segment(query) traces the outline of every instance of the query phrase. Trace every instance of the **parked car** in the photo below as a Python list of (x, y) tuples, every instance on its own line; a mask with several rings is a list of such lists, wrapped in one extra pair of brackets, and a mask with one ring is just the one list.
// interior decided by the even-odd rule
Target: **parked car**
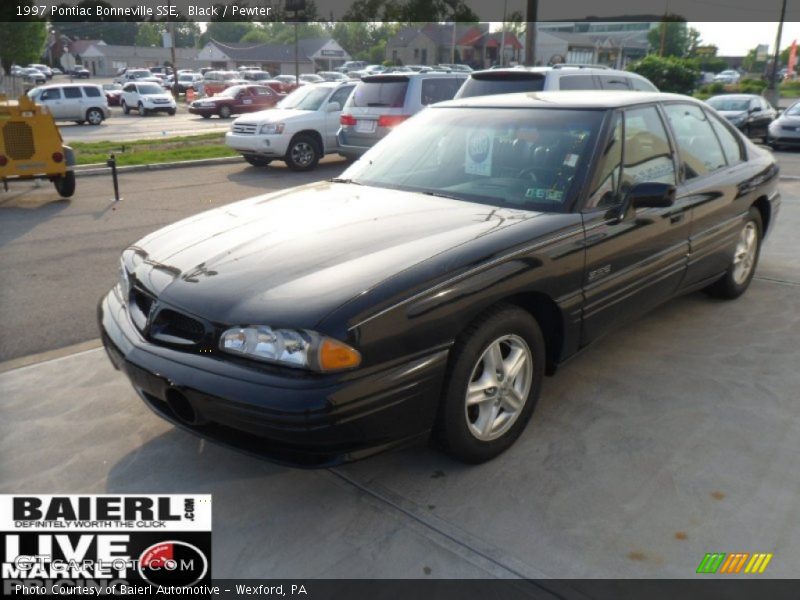
[(558, 65), (551, 67), (514, 68), (492, 69), (472, 72), (463, 86), (456, 94), (456, 98), (462, 98), (503, 93), (542, 91), (607, 90), (636, 91), (658, 91), (656, 87), (647, 79), (635, 73), (611, 69), (598, 65), (587, 66), (567, 65)]
[(778, 112), (761, 96), (750, 94), (730, 94), (728, 95), (720, 95), (709, 98), (706, 102), (723, 116), (748, 137), (766, 140), (770, 123), (776, 118)]
[(233, 85), (246, 84), (248, 82), (242, 78), (241, 74), (237, 71), (226, 71), (217, 70), (213, 71), (207, 71), (204, 75), (203, 83), (204, 93), (208, 96), (212, 96), (221, 92), (225, 89)]
[(715, 75), (713, 81), (720, 82), (726, 84), (732, 84), (737, 83), (740, 79), (740, 75), (737, 71), (733, 70), (725, 70)]
[(147, 81), (161, 83), (160, 79), (155, 77), (149, 69), (133, 68), (126, 68), (121, 70), (114, 82), (117, 83), (123, 84), (130, 81)]
[(142, 118), (152, 112), (165, 112), (172, 116), (176, 114), (177, 106), (174, 97), (160, 86), (152, 82), (129, 82), (123, 86), (121, 104), (124, 114), (128, 115), (131, 110), (136, 110)]
[(267, 86), (251, 85), (236, 85), (228, 88), (217, 95), (192, 102), (188, 110), (193, 114), (197, 114), (209, 119), (212, 115), (217, 115), (221, 118), (228, 118), (235, 114), (250, 113), (273, 107), (284, 97)]
[(297, 89), (298, 85), (297, 78), (293, 75), (276, 75), (273, 79), (280, 82), (283, 87), (283, 92), (288, 94)]
[(260, 81), (257, 83), (260, 85), (269, 87), (278, 93), (284, 96), (287, 95), (285, 83), (279, 80), (273, 78), (268, 80)]
[(18, 72), (17, 76), (22, 77), (27, 84), (32, 85), (43, 85), (47, 82), (47, 78), (44, 73), (34, 68), (21, 68)]
[[(502, 95), (441, 103), (413, 117), (337, 178), (249, 199), (192, 217), (147, 236), (122, 252), (119, 281), (97, 308), (102, 338), (111, 362), (126, 374), (145, 403), (159, 416), (201, 436), (287, 463), (321, 467), (356, 459), (430, 435), (452, 457), (472, 464), (489, 460), (511, 447), (532, 417), (545, 375), (595, 340), (679, 294), (701, 289), (730, 300), (745, 293), (754, 275), (763, 238), (773, 226), (779, 208), (778, 169), (771, 153), (755, 146), (699, 100), (672, 94), (592, 91)], [(312, 85), (297, 93), (317, 94), (321, 87)]]
[(301, 74), (299, 78), (300, 85), (306, 84), (310, 84), (319, 83), (325, 81), (324, 78), (316, 74)]
[(441, 63), (436, 66), (447, 68), (454, 72), (461, 72), (470, 73), (474, 70), (468, 65), (464, 64)]
[(171, 67), (164, 67), (156, 66), (149, 69), (153, 76), (157, 77), (163, 81), (175, 73)]
[(106, 96), (101, 86), (93, 84), (62, 83), (64, 84), (51, 84), (35, 88), (27, 94), (36, 104), (45, 106), (57, 121), (74, 121), (79, 124), (86, 122), (92, 125), (99, 125), (111, 115)]
[(63, 73), (64, 72), (60, 69), (52, 66), (51, 71), (54, 76), (57, 75), (62, 75)]
[(74, 78), (83, 78), (87, 79), (91, 77), (91, 72), (87, 69), (83, 67), (78, 66), (73, 69), (70, 73)]
[(255, 69), (247, 69), (241, 71), (241, 78), (248, 81), (261, 83), (260, 82), (272, 79), (272, 77), (269, 72), (261, 70)]
[(184, 93), (189, 89), (197, 91), (200, 83), (204, 80), (202, 74), (191, 72), (183, 72), (178, 74), (177, 88), (179, 93)]
[(346, 61), (342, 66), (334, 69), (343, 73), (347, 73), (351, 71), (356, 71), (364, 69), (367, 65), (366, 61)]
[(340, 154), (349, 158), (360, 156), (387, 134), (397, 125), (430, 104), (452, 99), (466, 79), (466, 74), (462, 73), (411, 73), (369, 75), (363, 77), (345, 106), (340, 120), (341, 126), (338, 135)]
[(326, 154), (336, 152), (338, 148), (336, 137), (342, 107), (355, 87), (353, 83), (325, 82), (313, 85), (302, 86), (279, 102), (276, 108), (237, 118), (225, 138), (226, 144), (241, 153), (252, 166), (266, 166), (273, 160), (283, 160), (291, 170), (306, 171), (315, 168), (320, 158)]
[(795, 146), (800, 145), (800, 102), (795, 102), (786, 109), (769, 125), (768, 132), (767, 143), (774, 149), (779, 149), (786, 146)]
[(29, 64), (27, 68), (32, 68), (37, 70), (41, 72), (45, 75), (48, 80), (52, 78), (54, 74), (51, 68), (46, 65), (42, 64)]
[(349, 79), (345, 74), (335, 71), (320, 71), (316, 74), (326, 81), (348, 81)]
[(102, 88), (107, 100), (109, 106), (121, 106), (122, 85), (117, 83), (112, 83), (110, 84), (103, 84)]

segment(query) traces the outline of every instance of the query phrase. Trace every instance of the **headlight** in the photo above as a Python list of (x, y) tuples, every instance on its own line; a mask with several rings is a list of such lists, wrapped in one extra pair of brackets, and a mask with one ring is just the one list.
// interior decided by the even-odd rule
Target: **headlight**
[(361, 363), (361, 356), (357, 351), (346, 344), (309, 330), (276, 329), (266, 326), (249, 326), (228, 329), (220, 337), (219, 348), (226, 352), (272, 363), (324, 372), (341, 370), (356, 367)]
[(123, 295), (123, 299), (127, 302), (130, 295), (131, 288), (131, 284), (129, 276), (123, 259), (121, 256), (120, 260), (119, 271), (119, 283), (121, 291)]
[(269, 123), (262, 125), (259, 131), (260, 134), (279, 134), (283, 133), (284, 129), (284, 123)]

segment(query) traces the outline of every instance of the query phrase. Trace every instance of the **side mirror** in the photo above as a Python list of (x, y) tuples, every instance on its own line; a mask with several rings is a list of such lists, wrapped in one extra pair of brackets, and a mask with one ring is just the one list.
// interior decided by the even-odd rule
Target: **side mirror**
[(327, 106), (327, 112), (337, 112), (342, 110), (342, 108), (339, 102), (333, 101), (334, 102), (329, 102)]
[(760, 108), (755, 106), (751, 107), (750, 107), (748, 112), (751, 114), (753, 113), (760, 112)]

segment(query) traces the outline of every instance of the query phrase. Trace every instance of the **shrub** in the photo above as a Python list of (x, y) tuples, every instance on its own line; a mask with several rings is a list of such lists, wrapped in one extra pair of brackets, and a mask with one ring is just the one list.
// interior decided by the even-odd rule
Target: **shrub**
[(651, 54), (628, 66), (628, 70), (635, 72), (647, 78), (663, 92), (670, 92), (690, 95), (700, 75), (696, 60), (691, 59), (685, 59), (674, 57), (660, 57)]

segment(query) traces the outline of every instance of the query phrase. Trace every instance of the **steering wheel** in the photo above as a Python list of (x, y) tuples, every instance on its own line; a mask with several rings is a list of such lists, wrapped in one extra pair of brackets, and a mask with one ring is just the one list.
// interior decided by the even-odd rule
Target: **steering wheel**
[(538, 179), (534, 171), (535, 167), (526, 167), (519, 171), (517, 175), (517, 179), (522, 179), (527, 178), (533, 183), (538, 183)]

